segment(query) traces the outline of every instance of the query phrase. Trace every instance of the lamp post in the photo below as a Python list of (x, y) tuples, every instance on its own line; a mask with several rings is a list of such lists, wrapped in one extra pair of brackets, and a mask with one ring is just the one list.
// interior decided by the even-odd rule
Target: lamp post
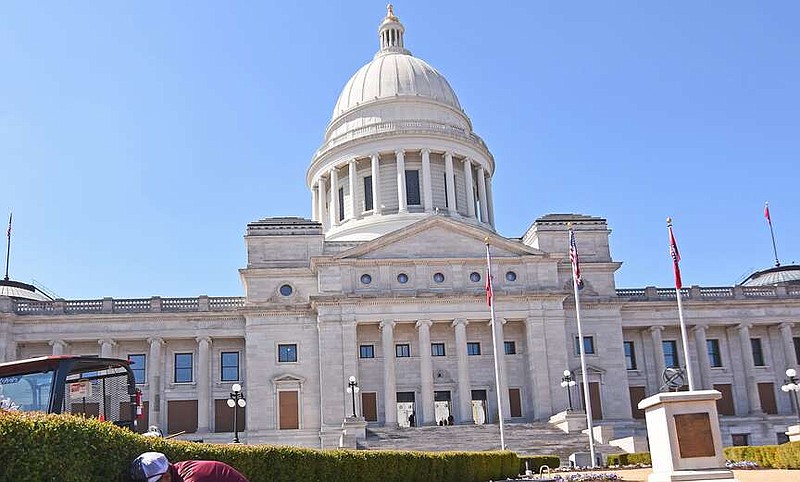
[(568, 411), (573, 411), (573, 407), (571, 394), (572, 388), (577, 384), (572, 374), (569, 370), (564, 370), (563, 375), (561, 382), (561, 386), (566, 389), (568, 394), (569, 406)]
[(796, 411), (800, 420), (800, 378), (797, 377), (797, 371), (792, 368), (788, 368), (785, 373), (787, 378), (784, 385), (781, 386), (781, 390), (788, 393), (793, 391), (793, 398)]
[(351, 375), (348, 380), (347, 393), (351, 394), (352, 398), (352, 417), (355, 418), (356, 416), (356, 395), (359, 391), (358, 382), (357, 384), (356, 377)]
[(228, 406), (234, 409), (234, 416), (233, 420), (234, 430), (234, 439), (232, 443), (240, 443), (238, 432), (238, 407), (244, 408), (246, 405), (246, 400), (242, 392), (242, 387), (239, 383), (235, 383), (232, 387), (231, 392), (227, 401)]

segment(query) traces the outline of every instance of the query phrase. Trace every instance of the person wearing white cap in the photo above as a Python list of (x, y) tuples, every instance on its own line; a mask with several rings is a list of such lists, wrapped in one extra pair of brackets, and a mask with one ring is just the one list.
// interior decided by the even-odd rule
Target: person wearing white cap
[(232, 467), (222, 462), (205, 460), (190, 460), (171, 464), (163, 453), (155, 452), (145, 452), (136, 458), (131, 465), (131, 478), (137, 482), (249, 482), (244, 476)]

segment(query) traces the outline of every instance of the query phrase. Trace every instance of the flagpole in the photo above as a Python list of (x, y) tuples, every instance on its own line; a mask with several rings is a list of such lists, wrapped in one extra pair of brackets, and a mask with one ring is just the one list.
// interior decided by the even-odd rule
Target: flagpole
[(677, 246), (672, 231), (672, 220), (668, 216), (667, 221), (668, 229), (670, 236), (670, 245), (673, 250), (673, 260), (676, 273), (676, 295), (680, 325), (682, 344), (683, 344), (684, 358), (689, 387), (689, 391), (694, 391), (695, 387), (692, 366), (690, 362), (688, 339), (687, 331), (683, 313), (682, 300), (682, 294), (681, 290), (682, 286), (680, 279), (678, 263), (681, 260), (677, 250)]
[(765, 216), (768, 221), (768, 223), (770, 230), (773, 248), (775, 259), (775, 266), (780, 267), (779, 259), (777, 253), (776, 245), (773, 228), (771, 221), (771, 218), (769, 210), (768, 202), (765, 202)]
[(9, 280), (9, 268), (10, 254), (11, 232), (13, 212), (11, 212), (9, 217), (9, 221), (7, 233), (7, 253), (5, 271), (5, 275), (4, 280), (7, 281)]
[[(586, 412), (591, 462), (591, 468), (596, 468), (596, 460), (593, 436), (593, 426), (591, 402), (589, 391), (588, 375), (586, 365), (584, 341), (582, 329), (580, 306), (580, 301), (578, 279), (575, 270), (577, 263), (577, 248), (575, 248), (575, 254), (576, 258), (573, 262), (573, 284), (577, 324), (579, 352), (581, 365), (584, 404)], [(572, 249), (572, 245), (574, 234), (570, 223), (568, 223), (570, 249)]]
[(498, 346), (496, 332), (496, 327), (495, 312), (493, 298), (491, 262), (489, 238), (485, 237), (487, 264), (487, 299), (489, 303), (491, 318), (491, 326), (492, 332), (494, 368), (499, 423), (501, 450), (505, 450), (504, 428), (504, 424), (502, 406), (502, 397), (500, 385), (500, 381), (498, 355)]

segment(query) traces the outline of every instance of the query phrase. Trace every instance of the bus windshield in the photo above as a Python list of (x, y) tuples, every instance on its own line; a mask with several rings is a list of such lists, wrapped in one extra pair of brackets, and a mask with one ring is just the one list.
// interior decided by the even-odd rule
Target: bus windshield
[(55, 371), (48, 371), (0, 377), (0, 409), (5, 410), (36, 411), (48, 412), (53, 381)]

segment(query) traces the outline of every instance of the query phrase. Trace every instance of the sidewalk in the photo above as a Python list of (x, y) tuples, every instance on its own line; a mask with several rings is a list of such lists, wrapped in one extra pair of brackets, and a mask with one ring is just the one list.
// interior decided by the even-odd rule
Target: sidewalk
[[(800, 470), (759, 469), (761, 470), (733, 470), (734, 474), (737, 480), (741, 482), (800, 482)], [(616, 473), (624, 482), (645, 482), (652, 469), (621, 469), (619, 470), (595, 471), (595, 473)], [(565, 475), (565, 472), (560, 475)]]

